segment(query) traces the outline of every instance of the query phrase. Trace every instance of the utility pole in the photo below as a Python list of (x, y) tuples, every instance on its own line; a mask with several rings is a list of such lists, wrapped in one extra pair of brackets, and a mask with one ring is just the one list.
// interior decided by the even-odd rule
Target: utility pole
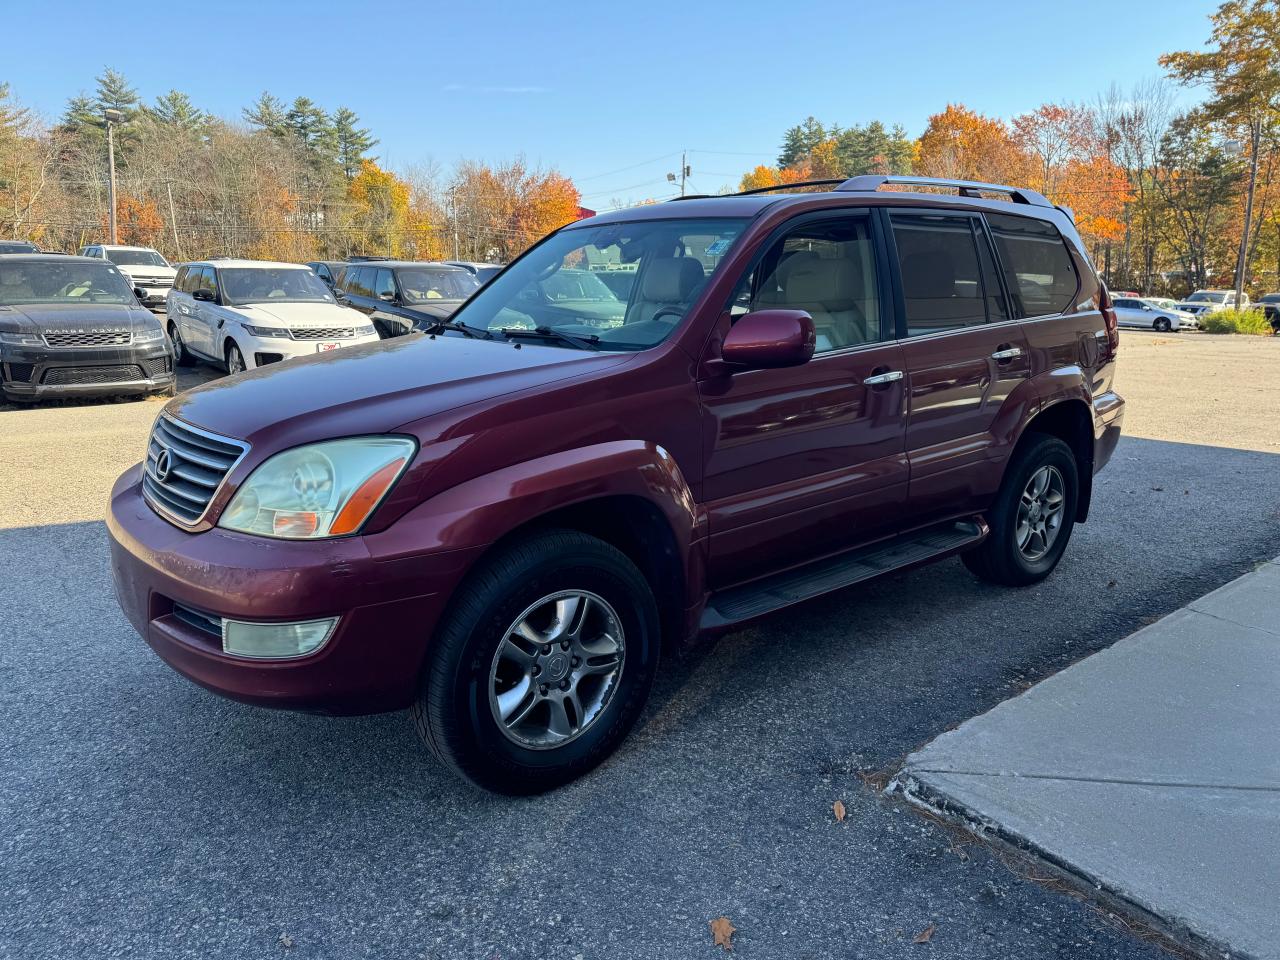
[(123, 112), (115, 109), (106, 109), (103, 114), (106, 122), (109, 168), (109, 224), (110, 244), (118, 244), (115, 160), (114, 154), (113, 124), (121, 122), (125, 119)]
[(180, 260), (185, 259), (182, 251), (176, 223), (176, 216), (171, 187), (172, 180), (165, 181), (174, 242), (176, 251)]
[[(685, 197), (686, 189), (686, 182), (691, 173), (691, 169), (686, 160), (686, 152), (682, 151), (680, 173), (679, 172), (680, 195)], [(666, 179), (670, 182), (674, 183), (677, 179), (677, 175), (673, 173), (668, 173)]]
[(449, 196), (450, 208), (450, 217), (452, 225), (453, 239), (453, 260), (459, 260), (459, 238), (456, 205), (456, 193), (451, 191)]

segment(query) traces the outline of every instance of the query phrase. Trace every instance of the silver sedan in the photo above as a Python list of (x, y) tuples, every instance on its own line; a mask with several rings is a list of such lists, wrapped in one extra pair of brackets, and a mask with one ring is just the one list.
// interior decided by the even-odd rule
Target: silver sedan
[(1163, 305), (1157, 300), (1137, 298), (1122, 298), (1114, 299), (1114, 305), (1120, 326), (1139, 327), (1164, 332), (1198, 328), (1198, 323), (1194, 315)]

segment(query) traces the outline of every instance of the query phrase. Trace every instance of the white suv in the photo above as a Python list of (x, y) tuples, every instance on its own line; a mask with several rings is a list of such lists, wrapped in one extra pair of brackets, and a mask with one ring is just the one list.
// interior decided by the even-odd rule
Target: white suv
[(176, 271), (158, 251), (147, 247), (99, 244), (83, 247), (79, 255), (108, 260), (116, 265), (134, 287), (142, 291), (144, 305), (154, 309), (164, 304), (166, 297), (174, 282)]
[(167, 300), (168, 330), (178, 365), (189, 365), (198, 358), (225, 364), (230, 373), (361, 343), (376, 342), (379, 338), (373, 325), (357, 310), (339, 305), (330, 289), (306, 265), (234, 259), (219, 259), (182, 265)]
[(1250, 297), (1244, 293), (1239, 303), (1236, 302), (1236, 293), (1232, 290), (1214, 290), (1204, 289), (1196, 291), (1185, 300), (1177, 304), (1177, 309), (1188, 313), (1197, 318), (1207, 314), (1235, 308), (1248, 309), (1250, 305)]

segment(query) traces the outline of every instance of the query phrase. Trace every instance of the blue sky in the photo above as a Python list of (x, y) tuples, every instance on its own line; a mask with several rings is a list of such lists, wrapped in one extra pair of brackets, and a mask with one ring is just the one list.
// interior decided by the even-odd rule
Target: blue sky
[(949, 101), (1006, 118), (1048, 101), (1088, 101), (1115, 80), (1123, 86), (1159, 74), (1158, 54), (1203, 45), (1215, 3), (1183, 0), (897, 2), (727, 3), (601, 2), (361, 3), (314, 0), (305, 3), (225, 2), (195, 6), (134, 0), (126, 4), (63, 2), (21, 3), (1, 3), (6, 34), (24, 43), (5, 42), (0, 75), (22, 102), (55, 119), (70, 95), (93, 88), (93, 76), (106, 64), (123, 72), (147, 100), (177, 87), (208, 111), (233, 118), (265, 88), (285, 100), (306, 94), (328, 109), (349, 105), (382, 142), (374, 149), (393, 169), (430, 160), (447, 167), (461, 157), (498, 161), (517, 154), (575, 177), (590, 208), (670, 194), (664, 173), (678, 169), (680, 150), (689, 149), (693, 190), (711, 193), (757, 163), (773, 161), (783, 131), (810, 114), (845, 126), (880, 119), (915, 134)]

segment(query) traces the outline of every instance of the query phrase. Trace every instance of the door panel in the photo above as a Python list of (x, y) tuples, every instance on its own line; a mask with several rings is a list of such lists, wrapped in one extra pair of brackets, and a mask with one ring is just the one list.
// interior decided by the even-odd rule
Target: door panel
[(807, 364), (793, 368), (744, 372), (707, 379), (699, 385), (710, 449), (704, 476), (704, 492), (709, 515), (712, 588), (718, 588), (872, 539), (900, 524), (907, 493), (907, 462), (903, 448), (904, 394), (902, 381), (867, 387), (863, 381), (872, 374), (902, 369), (902, 353), (895, 343), (817, 356)]

